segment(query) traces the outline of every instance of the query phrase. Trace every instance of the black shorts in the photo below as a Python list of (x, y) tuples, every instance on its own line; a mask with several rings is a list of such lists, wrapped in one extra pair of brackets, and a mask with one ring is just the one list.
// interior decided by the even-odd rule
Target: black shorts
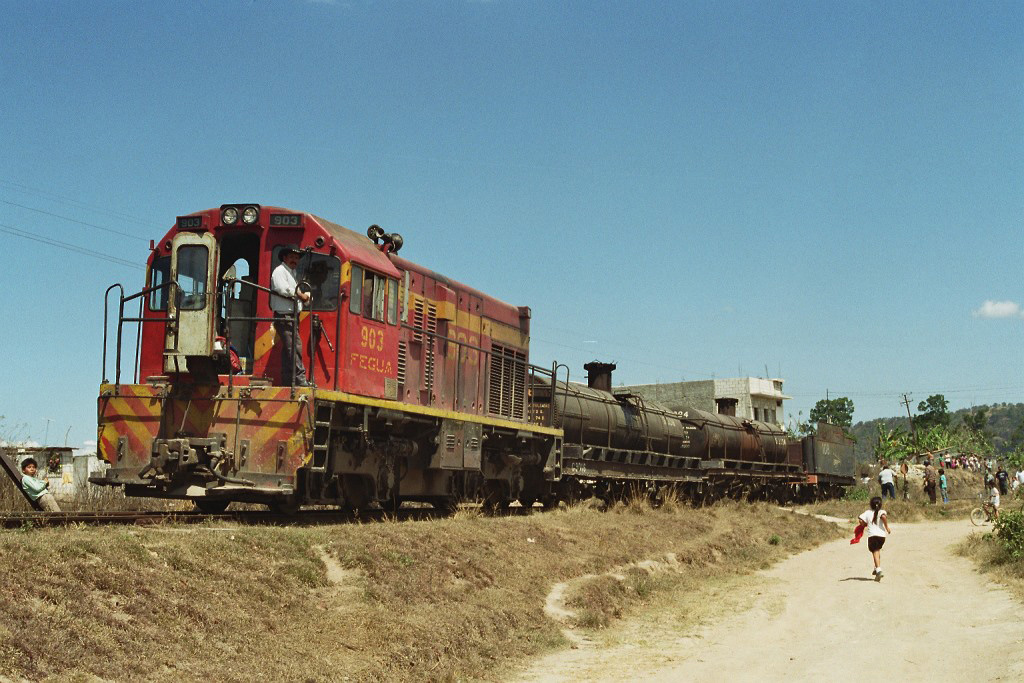
[(868, 547), (869, 551), (874, 552), (880, 550), (884, 544), (886, 537), (873, 536), (868, 538)]

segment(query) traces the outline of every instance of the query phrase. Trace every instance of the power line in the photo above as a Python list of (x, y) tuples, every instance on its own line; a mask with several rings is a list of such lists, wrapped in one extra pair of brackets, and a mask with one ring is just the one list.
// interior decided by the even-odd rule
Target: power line
[(140, 270), (145, 270), (145, 267), (140, 265), (136, 262), (118, 258), (110, 255), (49, 238), (40, 236), (0, 222), (0, 231), (9, 234), (84, 255)]
[(45, 215), (68, 221), (110, 233), (132, 238), (144, 242), (148, 242), (149, 238), (144, 238), (137, 235), (120, 231), (90, 223), (66, 216), (12, 202), (6, 200), (0, 199), (0, 203), (6, 204)]
[(160, 228), (159, 224), (133, 216), (108, 209), (94, 206), (81, 201), (5, 179), (0, 179), (0, 184), (11, 186), (33, 193), (48, 197), (57, 201), (66, 203), (98, 213), (105, 214), (123, 220), (129, 221), (145, 227)]

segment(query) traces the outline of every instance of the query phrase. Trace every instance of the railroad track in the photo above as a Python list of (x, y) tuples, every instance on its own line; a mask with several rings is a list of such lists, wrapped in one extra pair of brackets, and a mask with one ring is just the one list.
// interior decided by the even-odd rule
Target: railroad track
[[(277, 525), (298, 526), (393, 520), (404, 521), (435, 519), (449, 516), (450, 512), (429, 508), (402, 508), (395, 512), (378, 509), (361, 511), (341, 510), (303, 510), (290, 514), (259, 510), (245, 510), (211, 514), (195, 511), (105, 511), (48, 513), (40, 512), (20, 512), (0, 514), (0, 528), (10, 529), (56, 527), (78, 525), (162, 525), (195, 524), (213, 521), (227, 521), (253, 525)], [(492, 516), (508, 516), (530, 514), (526, 509), (514, 507), (487, 513)], [(468, 504), (467, 508), (480, 507)]]
[(194, 511), (140, 511), (48, 513), (38, 512), (27, 512), (0, 514), (0, 527), (9, 529), (55, 527), (77, 525), (136, 525), (195, 524), (213, 521), (228, 521), (254, 525), (309, 525), (373, 521), (396, 519), (400, 521), (430, 519), (445, 516), (444, 512), (428, 508), (402, 509), (395, 513), (382, 510), (352, 511), (318, 510), (300, 511), (294, 514), (287, 514), (264, 511), (241, 511), (211, 514)]

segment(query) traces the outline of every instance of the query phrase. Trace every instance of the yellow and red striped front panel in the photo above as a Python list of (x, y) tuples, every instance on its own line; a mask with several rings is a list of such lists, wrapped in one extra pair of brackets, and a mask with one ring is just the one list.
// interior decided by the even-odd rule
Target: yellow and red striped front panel
[(179, 387), (173, 390), (147, 385), (120, 385), (115, 394), (114, 385), (103, 385), (99, 399), (98, 442), (99, 456), (117, 469), (137, 472), (149, 464), (154, 440), (158, 438), (208, 438), (215, 434), (226, 434), (225, 448), (240, 457), (243, 443), (247, 441), (244, 462), (238, 462), (239, 471), (275, 475), (291, 478), (307, 457), (310, 435), (309, 390), (296, 390), (294, 397), (288, 387), (236, 387), (229, 393), (225, 386), (201, 386)]

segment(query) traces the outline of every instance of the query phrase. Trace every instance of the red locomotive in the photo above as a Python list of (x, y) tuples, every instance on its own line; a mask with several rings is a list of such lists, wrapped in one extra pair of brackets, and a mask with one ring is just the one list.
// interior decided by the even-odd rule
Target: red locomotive
[[(529, 365), (530, 308), (512, 306), (397, 256), (404, 240), (373, 225), (364, 236), (311, 214), (252, 204), (229, 205), (179, 217), (169, 233), (151, 246), (146, 289), (127, 297), (118, 284), (119, 305), (113, 382), (106, 375), (107, 338), (104, 342), (104, 377), (98, 403), (98, 451), (111, 467), (93, 482), (124, 487), (127, 495), (190, 499), (205, 511), (223, 510), (231, 501), (257, 502), (288, 510), (307, 503), (363, 508), (375, 504), (396, 506), (407, 500), (450, 506), (459, 499), (482, 495), (489, 504), (548, 502), (586, 492), (615, 492), (634, 485), (654, 489), (667, 484), (720, 495), (741, 482), (743, 490), (797, 491), (808, 482), (798, 465), (787, 462), (784, 435), (766, 424), (701, 413), (682, 415), (610, 391), (610, 366), (600, 366), (590, 389), (556, 380), (555, 371)], [(271, 273), (291, 244), (302, 250), (295, 271), (309, 302), (276, 319), (270, 305)], [(291, 330), (302, 343), (299, 352), (310, 382), (284, 382), (278, 330)], [(129, 383), (120, 378), (125, 324), (138, 324), (134, 373)]]

